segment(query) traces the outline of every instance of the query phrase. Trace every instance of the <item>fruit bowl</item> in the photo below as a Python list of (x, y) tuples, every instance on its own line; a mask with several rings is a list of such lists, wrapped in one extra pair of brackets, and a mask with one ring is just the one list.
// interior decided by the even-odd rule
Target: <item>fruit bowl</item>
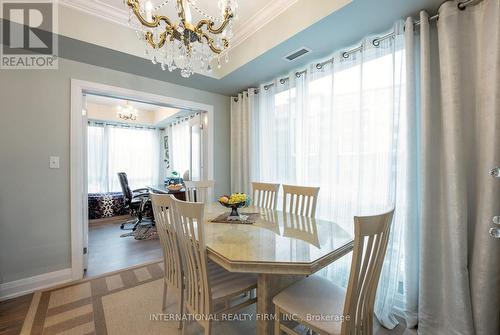
[(238, 213), (238, 209), (244, 207), (248, 206), (250, 202), (250, 198), (246, 194), (242, 193), (234, 193), (229, 196), (225, 195), (219, 198), (219, 203), (223, 206), (227, 208), (231, 208), (231, 212), (227, 220), (241, 220), (240, 214)]
[(184, 187), (183, 184), (179, 183), (177, 184), (171, 184), (167, 186), (167, 189), (171, 191), (178, 191), (180, 190)]

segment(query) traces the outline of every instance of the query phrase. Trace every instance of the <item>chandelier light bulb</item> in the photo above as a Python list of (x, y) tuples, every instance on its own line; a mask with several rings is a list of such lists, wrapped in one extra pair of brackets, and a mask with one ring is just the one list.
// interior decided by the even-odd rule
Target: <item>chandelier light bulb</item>
[(151, 1), (146, 1), (145, 5), (146, 17), (146, 18), (148, 21), (152, 21), (152, 15), (153, 5)]

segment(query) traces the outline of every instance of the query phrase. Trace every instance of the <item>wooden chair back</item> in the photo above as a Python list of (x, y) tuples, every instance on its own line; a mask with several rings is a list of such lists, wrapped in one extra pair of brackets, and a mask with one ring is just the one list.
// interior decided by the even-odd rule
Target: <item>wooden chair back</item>
[(205, 242), (204, 217), (205, 204), (197, 202), (186, 202), (178, 200), (171, 196), (174, 206), (174, 214), (177, 236), (184, 262), (185, 286), (185, 303), (188, 310), (192, 313), (198, 315), (209, 315), (211, 303), (211, 292), (208, 277), (208, 261)]
[(252, 182), (252, 201), (254, 206), (271, 209), (277, 209), (278, 195), (280, 184), (263, 183), (257, 182)]
[[(315, 217), (316, 207), (317, 203), (317, 199), (320, 188), (318, 187), (293, 186), (291, 185), (283, 185), (283, 212), (287, 212), (303, 216)], [(288, 202), (288, 208), (286, 207)]]
[(205, 203), (210, 202), (210, 198), (208, 200), (209, 190), (214, 188), (215, 182), (212, 180), (205, 180), (203, 181), (185, 181), (186, 201), (191, 202), (201, 202)]
[(378, 284), (390, 234), (390, 227), (393, 217), (394, 209), (381, 215), (358, 217), (354, 217), (354, 228), (355, 236), (351, 268), (344, 307), (344, 316), (349, 315), (349, 320), (342, 322), (341, 335), (355, 334), (373, 334), (373, 329), (374, 303)]
[(172, 207), (172, 201), (170, 195), (151, 194), (151, 200), (156, 224), (164, 259), (164, 265), (165, 279), (168, 284), (180, 290), (183, 288), (183, 280), (182, 261), (174, 223), (174, 219)]

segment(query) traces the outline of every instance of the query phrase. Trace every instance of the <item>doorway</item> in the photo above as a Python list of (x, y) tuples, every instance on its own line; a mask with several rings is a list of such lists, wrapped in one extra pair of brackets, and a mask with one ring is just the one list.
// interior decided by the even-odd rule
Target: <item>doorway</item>
[[(115, 169), (130, 171), (129, 180), (131, 188), (153, 189), (161, 186), (171, 171), (167, 166), (173, 163), (169, 154), (168, 127), (180, 119), (188, 119), (189, 129), (188, 150), (190, 178), (213, 178), (213, 130), (210, 122), (213, 116), (213, 106), (93, 83), (72, 80), (71, 123), (71, 185), (73, 197), (71, 202), (72, 222), (71, 240), (72, 244), (72, 279), (80, 279), (84, 276), (93, 276), (162, 259), (159, 240), (153, 238), (137, 239), (132, 228), (136, 220), (120, 202), (121, 193)], [(104, 217), (96, 218), (96, 214), (103, 215), (102, 211), (89, 208), (89, 204), (95, 207), (96, 200), (89, 197), (98, 198), (97, 204), (98, 209), (107, 208)], [(101, 172), (89, 174), (89, 165), (94, 166), (97, 160)], [(154, 227), (154, 223), (145, 218), (139, 227)], [(136, 169), (126, 162), (139, 162), (143, 165)], [(130, 222), (124, 225), (126, 229), (120, 231), (120, 225), (124, 220)], [(158, 172), (144, 173), (156, 165)], [(154, 153), (150, 150), (153, 142), (156, 149)], [(124, 118), (119, 117), (119, 110), (123, 111)], [(138, 114), (127, 119), (129, 113)], [(101, 145), (90, 142), (102, 141)]]

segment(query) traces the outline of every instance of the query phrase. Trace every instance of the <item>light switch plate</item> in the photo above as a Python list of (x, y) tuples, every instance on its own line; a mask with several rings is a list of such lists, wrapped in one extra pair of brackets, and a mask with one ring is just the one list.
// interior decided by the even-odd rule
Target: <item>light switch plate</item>
[(49, 159), (49, 167), (52, 169), (59, 169), (60, 165), (60, 160), (59, 156), (50, 156)]

